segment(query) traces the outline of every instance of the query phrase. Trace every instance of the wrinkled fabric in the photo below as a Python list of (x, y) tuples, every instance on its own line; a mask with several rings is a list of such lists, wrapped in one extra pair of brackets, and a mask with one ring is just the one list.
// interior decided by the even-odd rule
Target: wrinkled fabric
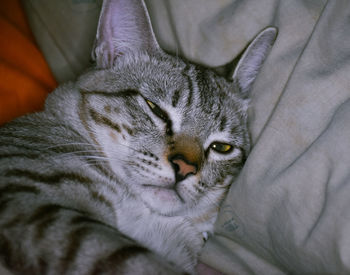
[[(228, 195), (221, 208), (214, 235), (208, 241), (201, 255), (201, 261), (226, 274), (350, 274), (350, 126), (350, 5), (348, 0), (299, 0), (289, 1), (267, 0), (222, 0), (218, 1), (202, 0), (147, 0), (147, 4), (156, 35), (162, 47), (170, 52), (208, 66), (216, 66), (226, 64), (242, 51), (249, 41), (262, 29), (269, 25), (278, 26), (279, 35), (253, 87), (249, 123), (253, 147), (240, 176), (233, 184)], [(67, 0), (53, 1), (27, 0), (27, 9), (34, 32), (56, 77), (62, 80), (73, 79), (87, 66), (92, 45), (100, 1), (88, 0)]]
[(91, 60), (90, 55), (97, 28), (97, 23), (100, 9), (102, 4), (102, 0), (22, 0), (31, 28), (35, 34), (36, 39), (55, 77), (60, 83), (75, 79), (80, 74), (91, 64)]

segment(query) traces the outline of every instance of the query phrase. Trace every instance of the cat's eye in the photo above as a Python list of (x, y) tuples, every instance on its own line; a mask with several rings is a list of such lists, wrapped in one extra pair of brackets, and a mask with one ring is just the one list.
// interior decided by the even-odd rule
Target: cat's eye
[(152, 110), (158, 107), (154, 104), (154, 103), (149, 100), (146, 100), (147, 104), (149, 105)]
[(229, 144), (217, 142), (215, 142), (210, 145), (210, 148), (219, 153), (221, 153), (225, 154), (231, 152), (233, 148), (233, 146)]
[(168, 121), (168, 117), (166, 113), (159, 107), (154, 103), (151, 101), (147, 99), (145, 99), (146, 102), (151, 109), (153, 113), (161, 119), (166, 122)]

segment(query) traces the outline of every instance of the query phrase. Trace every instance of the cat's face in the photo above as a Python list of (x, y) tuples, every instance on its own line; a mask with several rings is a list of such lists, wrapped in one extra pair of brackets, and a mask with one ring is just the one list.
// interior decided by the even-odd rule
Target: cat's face
[(246, 126), (246, 101), (240, 98), (234, 91), (231, 83), (209, 71), (197, 66), (191, 65), (173, 57), (138, 55), (132, 61), (120, 62), (114, 69), (92, 73), (80, 82), (83, 87), (83, 116), (93, 139), (108, 159), (109, 165), (120, 181), (127, 185), (130, 191), (136, 195), (155, 211), (164, 214), (176, 214), (191, 208), (196, 204), (207, 203), (218, 203), (232, 179), (239, 171), (249, 148), (249, 142)]
[(129, 190), (152, 209), (165, 215), (177, 215), (191, 209), (201, 209), (211, 205), (217, 206), (231, 181), (237, 174), (249, 149), (249, 143), (246, 125), (246, 115), (248, 92), (276, 36), (276, 28), (267, 28), (258, 35), (245, 51), (234, 69), (230, 68), (231, 75), (227, 75), (229, 82), (210, 71), (184, 62), (163, 52), (155, 38), (145, 4), (140, 0), (105, 0), (103, 5), (92, 55), (98, 69), (82, 77), (79, 81), (82, 93), (81, 116), (93, 140), (108, 159), (108, 165), (121, 183), (125, 184)]

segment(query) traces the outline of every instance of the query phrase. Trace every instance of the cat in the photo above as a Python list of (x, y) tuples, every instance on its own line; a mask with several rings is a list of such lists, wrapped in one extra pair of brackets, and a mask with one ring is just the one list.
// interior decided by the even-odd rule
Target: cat
[(276, 28), (269, 27), (260, 32), (243, 53), (236, 66), (229, 69), (229, 74), (223, 77), (215, 71), (165, 53), (157, 43), (144, 2), (140, 0), (105, 0), (102, 7), (93, 53), (95, 65), (75, 81), (63, 84), (48, 96), (44, 111), (27, 115), (11, 122), (0, 128), (0, 257), (3, 264), (15, 274), (171, 274), (186, 273), (195, 274), (198, 255), (207, 237), (211, 234), (221, 201), (242, 167), (250, 149), (249, 134), (247, 128), (247, 111), (249, 100), (249, 91), (266, 56), (276, 37)]

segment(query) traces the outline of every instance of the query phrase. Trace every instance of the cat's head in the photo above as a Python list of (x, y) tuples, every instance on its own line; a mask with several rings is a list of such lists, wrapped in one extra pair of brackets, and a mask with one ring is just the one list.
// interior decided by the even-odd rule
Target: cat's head
[(228, 79), (218, 75), (213, 71), (166, 54), (159, 47), (153, 32), (144, 3), (138, 0), (112, 0), (104, 2), (99, 23), (95, 48), (93, 54), (97, 65), (96, 69), (88, 73), (79, 80), (82, 94), (82, 117), (93, 141), (100, 147), (103, 153), (109, 159), (108, 164), (119, 180), (128, 187), (130, 191), (156, 212), (168, 215), (177, 215), (196, 207), (205, 207), (210, 204), (218, 204), (229, 185), (238, 173), (244, 162), (250, 147), (249, 137), (246, 124), (247, 120), (248, 92), (268, 51), (276, 36), (276, 28), (267, 28), (257, 36), (243, 54), (237, 65)]

